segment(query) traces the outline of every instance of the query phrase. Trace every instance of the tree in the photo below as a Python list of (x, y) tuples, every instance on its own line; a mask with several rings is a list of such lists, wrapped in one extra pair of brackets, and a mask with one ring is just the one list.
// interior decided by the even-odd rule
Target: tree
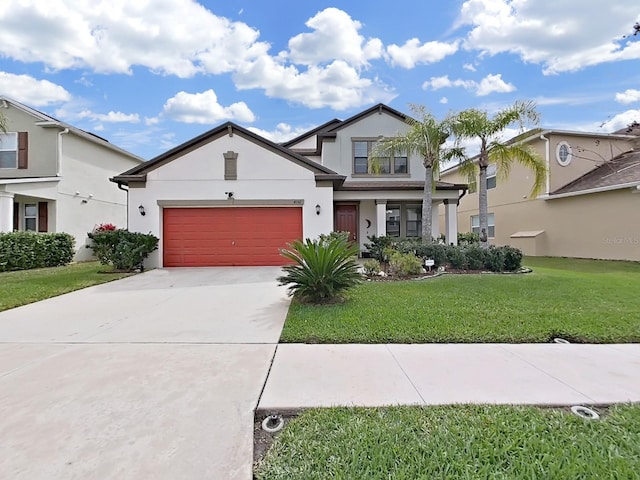
[(411, 110), (417, 118), (407, 117), (406, 122), (409, 127), (406, 133), (380, 140), (373, 148), (371, 154), (371, 160), (374, 165), (380, 158), (392, 158), (396, 156), (419, 156), (422, 160), (425, 170), (425, 177), (422, 207), (422, 243), (427, 244), (432, 242), (432, 201), (434, 186), (434, 178), (438, 174), (442, 161), (461, 156), (462, 150), (458, 148), (444, 148), (444, 144), (451, 133), (451, 126), (449, 116), (440, 122), (421, 105), (411, 105)]
[(2, 132), (6, 133), (6, 118), (2, 112), (0, 112), (0, 132)]
[(527, 101), (518, 101), (490, 117), (487, 111), (475, 109), (470, 109), (460, 112), (452, 122), (452, 131), (456, 138), (456, 145), (460, 145), (461, 140), (476, 138), (480, 140), (480, 153), (475, 157), (471, 158), (465, 157), (460, 165), (459, 170), (462, 174), (467, 176), (470, 182), (478, 181), (479, 205), (479, 220), (481, 244), (484, 248), (488, 247), (487, 231), (488, 227), (487, 167), (492, 163), (496, 164), (497, 175), (498, 179), (504, 180), (508, 178), (511, 167), (514, 161), (531, 170), (534, 175), (534, 181), (530, 197), (534, 198), (542, 191), (546, 184), (546, 167), (545, 163), (530, 146), (518, 140), (505, 142), (500, 142), (498, 137), (506, 128), (515, 124), (522, 130), (529, 124), (537, 125), (539, 121), (539, 115), (533, 102)]

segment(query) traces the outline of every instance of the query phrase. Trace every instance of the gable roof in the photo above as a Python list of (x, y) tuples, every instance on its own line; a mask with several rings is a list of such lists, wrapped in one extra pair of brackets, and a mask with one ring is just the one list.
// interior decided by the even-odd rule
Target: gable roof
[(379, 103), (341, 122), (328, 130), (328, 132), (333, 133), (338, 131), (374, 113), (382, 113), (384, 112), (404, 122), (408, 117), (408, 116), (386, 105)]
[(144, 163), (126, 171), (109, 180), (119, 184), (127, 184), (131, 182), (145, 182), (147, 173), (160, 167), (225, 135), (232, 135), (236, 134), (311, 171), (315, 174), (316, 180), (324, 180), (331, 181), (340, 185), (346, 177), (282, 146), (256, 134), (232, 122), (227, 122), (198, 136)]
[(548, 198), (563, 196), (568, 194), (591, 193), (598, 191), (612, 190), (622, 188), (632, 187), (636, 185), (640, 185), (640, 151), (631, 151), (622, 154), (588, 172), (575, 180), (551, 193)]
[(301, 135), (281, 144), (284, 147), (289, 148), (293, 145), (311, 137), (321, 132), (327, 131), (331, 128), (342, 122), (341, 120), (335, 118)]
[(35, 125), (45, 128), (58, 128), (62, 130), (67, 129), (71, 132), (93, 143), (127, 156), (141, 163), (146, 160), (113, 144), (107, 140), (93, 133), (88, 132), (56, 119), (17, 101), (0, 94), (0, 107), (4, 104), (10, 104), (16, 108), (40, 120)]

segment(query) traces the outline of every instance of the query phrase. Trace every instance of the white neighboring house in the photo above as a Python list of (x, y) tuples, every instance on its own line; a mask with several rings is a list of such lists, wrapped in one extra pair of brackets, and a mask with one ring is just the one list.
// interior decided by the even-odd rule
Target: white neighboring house
[[(293, 239), (310, 238), (333, 231), (348, 231), (364, 252), (369, 235), (419, 236), (425, 170), (420, 158), (397, 157), (382, 162), (382, 173), (369, 174), (367, 152), (379, 138), (406, 131), (405, 115), (384, 105), (377, 105), (344, 121), (333, 120), (283, 145), (276, 144), (233, 123), (226, 123), (112, 179), (119, 186), (127, 185), (129, 189), (129, 230), (145, 233), (151, 232), (160, 238), (159, 250), (153, 253), (146, 265), (150, 267), (244, 265), (282, 265), (280, 249)], [(468, 185), (437, 182), (433, 197), (434, 236), (438, 235), (438, 206), (443, 203), (447, 221), (445, 231), (447, 242), (457, 242), (457, 204)]]
[(113, 187), (108, 178), (119, 172), (140, 164), (145, 161), (97, 136), (59, 121), (12, 99), (0, 95), (0, 110), (6, 119), (6, 133), (0, 133), (0, 232), (21, 231), (52, 232), (64, 232), (73, 235), (76, 240), (76, 251), (75, 260), (91, 259), (92, 251), (86, 248), (87, 232), (91, 231), (96, 224), (111, 223), (123, 228), (127, 227), (127, 192)]

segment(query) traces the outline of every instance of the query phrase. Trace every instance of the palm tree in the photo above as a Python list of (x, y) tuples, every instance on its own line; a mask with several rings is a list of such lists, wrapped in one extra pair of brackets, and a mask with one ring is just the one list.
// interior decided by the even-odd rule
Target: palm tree
[(0, 112), (0, 132), (2, 132), (6, 133), (6, 118), (2, 112)]
[(447, 149), (442, 146), (451, 134), (451, 126), (449, 116), (440, 122), (421, 105), (411, 105), (411, 110), (417, 118), (407, 117), (406, 122), (409, 127), (406, 133), (380, 140), (373, 148), (371, 154), (371, 162), (375, 167), (376, 161), (382, 158), (392, 158), (396, 156), (419, 156), (422, 160), (425, 170), (424, 192), (422, 206), (422, 228), (421, 235), (423, 244), (432, 243), (432, 200), (434, 185), (434, 178), (438, 174), (442, 160), (458, 157), (462, 154), (462, 149), (456, 148)]
[(452, 122), (452, 131), (456, 138), (456, 144), (459, 145), (461, 140), (476, 138), (480, 140), (480, 152), (476, 157), (463, 159), (458, 170), (468, 177), (470, 184), (478, 179), (479, 207), (479, 224), (481, 235), (481, 244), (484, 248), (488, 247), (487, 231), (488, 227), (487, 167), (492, 163), (496, 164), (497, 175), (498, 179), (506, 180), (509, 175), (510, 169), (514, 161), (531, 170), (534, 176), (534, 181), (530, 197), (535, 198), (542, 190), (546, 184), (546, 166), (544, 161), (529, 145), (519, 141), (500, 142), (497, 138), (506, 128), (515, 124), (522, 130), (529, 124), (537, 125), (539, 121), (539, 115), (532, 101), (518, 101), (511, 105), (501, 110), (491, 117), (485, 110), (471, 109), (460, 112)]

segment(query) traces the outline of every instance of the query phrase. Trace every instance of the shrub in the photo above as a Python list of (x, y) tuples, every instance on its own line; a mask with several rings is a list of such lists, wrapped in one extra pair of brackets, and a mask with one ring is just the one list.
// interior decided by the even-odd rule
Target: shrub
[(416, 256), (423, 258), (430, 258), (434, 260), (434, 267), (436, 268), (446, 263), (448, 259), (447, 256), (447, 252), (448, 246), (441, 244), (436, 244), (435, 243), (423, 245), (421, 244), (417, 246), (416, 251)]
[(0, 271), (20, 270), (60, 266), (66, 265), (72, 261), (74, 254), (75, 239), (71, 235), (64, 233), (9, 232), (11, 233), (0, 233)]
[(402, 277), (412, 275), (417, 275), (422, 273), (422, 260), (412, 253), (403, 253), (395, 251), (389, 256), (389, 273)]
[(463, 269), (467, 267), (467, 259), (463, 247), (457, 246), (451, 246), (447, 248), (447, 258), (448, 262), (452, 268)]
[(499, 247), (491, 246), (485, 250), (485, 268), (491, 271), (496, 272), (500, 272), (504, 270), (505, 260), (505, 255), (504, 250)]
[(340, 237), (329, 238), (329, 239), (313, 241), (307, 238), (304, 242), (297, 240), (291, 243), (290, 248), (281, 250), (281, 255), (294, 263), (283, 267), (285, 274), (277, 278), (280, 285), (288, 285), (288, 293), (310, 303), (323, 303), (332, 301), (361, 281), (355, 258), (359, 251), (358, 245), (351, 243)]
[(521, 268), (522, 264), (523, 255), (522, 251), (517, 248), (513, 247), (507, 245), (507, 246), (498, 247), (503, 250), (504, 254), (504, 271), (515, 271)]
[(365, 261), (363, 265), (364, 273), (365, 275), (370, 276), (377, 275), (381, 270), (381, 265), (379, 261), (374, 259), (370, 259), (366, 261)]
[(102, 264), (107, 265), (112, 265), (116, 270), (123, 271), (131, 271), (139, 269), (143, 270), (143, 262), (149, 255), (152, 252), (158, 248), (158, 238), (151, 234), (144, 234), (121, 229), (109, 230), (111, 229), (102, 229), (87, 234), (93, 242), (86, 248), (92, 248), (95, 255)]
[(366, 238), (371, 242), (369, 243), (365, 243), (364, 246), (371, 257), (381, 262), (385, 262), (384, 250), (390, 247), (392, 242), (393, 238), (388, 236), (379, 236), (373, 235)]
[(467, 267), (472, 270), (482, 270), (485, 265), (485, 259), (486, 257), (485, 250), (475, 243), (464, 248), (464, 252), (466, 257), (467, 263)]
[(319, 243), (326, 243), (334, 239), (340, 239), (345, 242), (349, 242), (350, 232), (342, 231), (335, 231), (328, 234), (319, 234)]
[(458, 232), (457, 237), (458, 245), (465, 246), (463, 245), (479, 244), (480, 240), (479, 234), (472, 232)]

